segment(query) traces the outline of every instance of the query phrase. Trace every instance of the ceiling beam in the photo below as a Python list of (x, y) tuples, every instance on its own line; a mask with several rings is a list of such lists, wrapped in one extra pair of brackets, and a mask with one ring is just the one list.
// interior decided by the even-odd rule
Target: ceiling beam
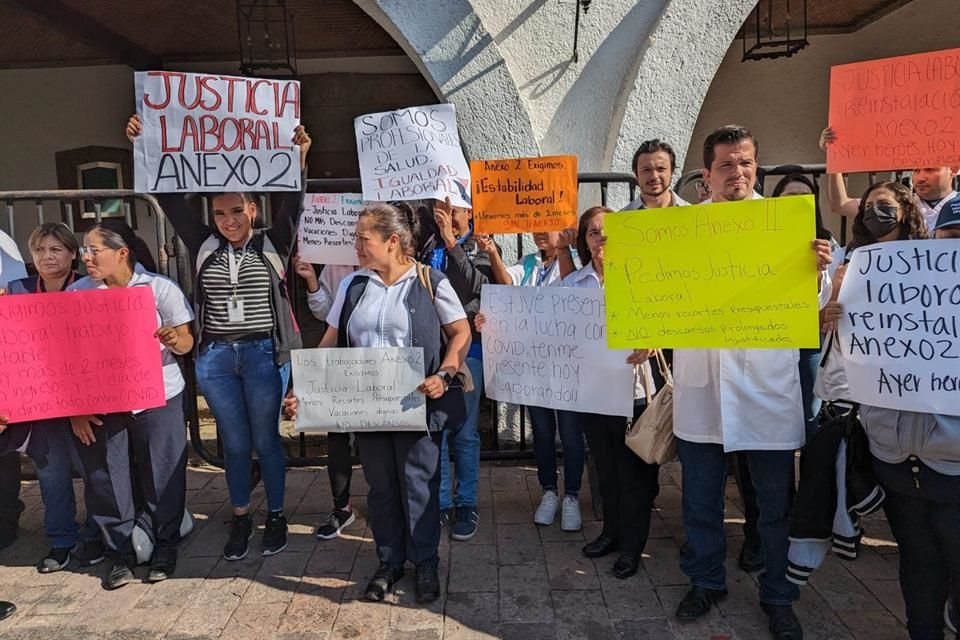
[(64, 34), (97, 48), (119, 63), (125, 64), (138, 70), (155, 69), (162, 69), (162, 60), (159, 56), (107, 27), (88, 15), (76, 10), (60, 0), (7, 0), (8, 2), (43, 18), (54, 28)]

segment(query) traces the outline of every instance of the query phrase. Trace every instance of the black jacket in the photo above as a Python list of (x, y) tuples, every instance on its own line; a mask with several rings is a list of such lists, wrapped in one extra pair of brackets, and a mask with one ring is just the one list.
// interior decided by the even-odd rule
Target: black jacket
[(476, 330), (474, 322), (475, 317), (480, 310), (480, 298), (482, 285), (494, 283), (490, 258), (485, 252), (479, 251), (472, 237), (466, 240), (462, 245), (456, 245), (447, 251), (447, 265), (445, 273), (465, 310), (471, 329), (474, 342), (480, 340), (480, 334)]

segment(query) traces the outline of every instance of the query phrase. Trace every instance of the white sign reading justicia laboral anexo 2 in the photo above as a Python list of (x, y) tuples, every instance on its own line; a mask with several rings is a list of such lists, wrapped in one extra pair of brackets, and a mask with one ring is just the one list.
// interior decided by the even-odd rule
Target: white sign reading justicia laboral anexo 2
[(469, 206), (463, 197), (470, 192), (470, 172), (461, 147), (454, 106), (450, 104), (435, 104), (364, 115), (354, 119), (363, 196), (368, 201), (416, 200), (433, 198), (442, 200), (449, 196), (454, 206)]
[(148, 71), (135, 73), (136, 110), (145, 128), (134, 144), (135, 184), (137, 192), (277, 191), (301, 190), (299, 148), (291, 142), (300, 120), (300, 84), (296, 81), (163, 71)]
[(423, 348), (324, 348), (295, 350), (291, 352), (294, 393), (298, 400), (296, 431), (348, 432), (353, 431), (417, 431), (426, 429), (426, 404), (424, 394), (416, 389), (424, 380)]
[(863, 247), (855, 251), (846, 272), (839, 297), (844, 311), (838, 330), (852, 400), (868, 405), (918, 412), (960, 415), (960, 243), (955, 240), (924, 240), (882, 243)]
[(481, 296), (481, 309), (486, 321), (482, 331), (484, 378), (486, 395), (496, 401), (597, 414), (629, 416), (633, 414), (633, 367), (625, 362), (630, 350), (612, 350), (607, 347), (605, 304), (602, 289), (551, 287), (518, 287), (484, 284)]

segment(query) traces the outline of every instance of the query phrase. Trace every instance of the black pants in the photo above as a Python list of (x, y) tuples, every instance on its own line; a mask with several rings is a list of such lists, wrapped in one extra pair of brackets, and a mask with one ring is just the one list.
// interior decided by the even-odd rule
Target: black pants
[[(156, 547), (172, 547), (180, 541), (179, 531), (185, 508), (187, 449), (182, 397), (177, 395), (160, 408), (147, 410), (137, 414), (124, 413), (102, 416), (104, 425), (93, 427), (96, 442), (88, 446), (74, 440), (84, 473), (87, 514), (99, 529), (109, 552), (131, 564), (137, 562), (131, 538), (137, 514), (134, 486), (136, 482), (145, 517), (151, 526), (151, 531)], [(130, 456), (131, 450), (137, 463), (133, 466)]]
[(403, 566), (407, 560), (414, 564), (437, 563), (441, 529), (439, 502), (441, 433), (415, 432), (370, 432), (357, 434), (363, 471), (370, 489), (367, 499), (371, 527), (381, 563), (393, 566)]
[(942, 640), (944, 625), (943, 615), (945, 603), (950, 594), (957, 594), (960, 586), (960, 477), (941, 474), (914, 459), (895, 465), (882, 462), (874, 458), (874, 469), (877, 477), (887, 494), (883, 506), (899, 549), (899, 574), (901, 588), (906, 607), (907, 627), (912, 640)]
[(16, 537), (20, 515), (24, 512), (25, 505), (19, 498), (21, 479), (21, 455), (16, 449), (25, 442), (30, 430), (29, 423), (9, 425), (0, 435), (0, 545), (9, 545)]
[(603, 534), (618, 541), (621, 552), (639, 553), (643, 551), (648, 537), (651, 523), (651, 511), (659, 491), (659, 466), (646, 463), (624, 444), (627, 421), (624, 417), (577, 413), (591, 453), (595, 457), (603, 509)]
[(333, 500), (333, 509), (340, 510), (344, 509), (350, 504), (352, 472), (352, 452), (349, 433), (329, 433), (327, 437), (328, 457), (328, 474)]

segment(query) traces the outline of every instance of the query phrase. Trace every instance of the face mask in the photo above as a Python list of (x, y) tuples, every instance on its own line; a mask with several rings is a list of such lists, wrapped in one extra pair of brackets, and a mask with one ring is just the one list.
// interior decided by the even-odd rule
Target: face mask
[(865, 207), (862, 219), (863, 224), (876, 240), (887, 235), (894, 231), (898, 226), (896, 207), (888, 205), (882, 205), (874, 206), (870, 205)]

